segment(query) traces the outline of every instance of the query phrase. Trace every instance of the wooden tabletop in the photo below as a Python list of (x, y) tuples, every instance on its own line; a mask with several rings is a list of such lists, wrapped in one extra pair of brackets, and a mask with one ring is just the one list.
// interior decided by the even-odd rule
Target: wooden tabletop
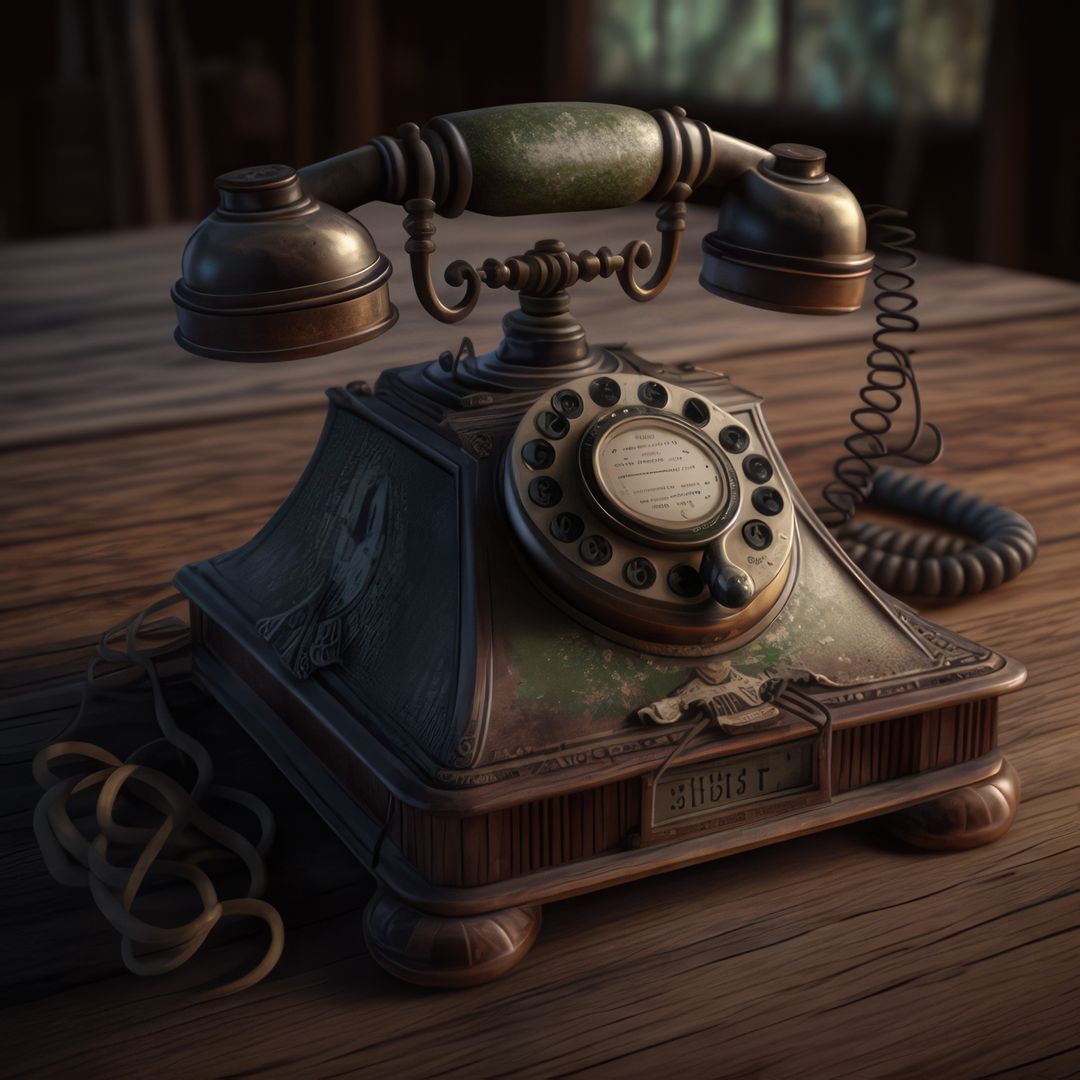
[[(946, 431), (946, 457), (930, 471), (1026, 514), (1040, 532), (1040, 558), (1024, 577), (988, 595), (936, 607), (931, 617), (1025, 662), (1030, 682), (1002, 705), (1001, 743), (1023, 780), (1023, 802), (1011, 834), (991, 847), (955, 855), (912, 854), (885, 843), (871, 825), (847, 828), (547, 907), (540, 941), (521, 967), (499, 983), (460, 993), (417, 991), (384, 976), (365, 951), (359, 922), (372, 883), (218, 707), (199, 698), (179, 672), (170, 685), (182, 720), (214, 744), (222, 769), (271, 800), (281, 825), (268, 894), (287, 920), (286, 954), (270, 979), (240, 996), (207, 1003), (197, 994), (198, 970), (147, 981), (125, 973), (115, 938), (84, 892), (56, 886), (44, 871), (29, 824), (36, 794), (27, 761), (67, 720), (79, 693), (73, 678), (97, 633), (165, 592), (175, 568), (245, 541), (292, 488), (322, 426), (322, 389), (456, 347), (461, 330), (490, 349), (509, 296), (488, 292), (470, 321), (453, 331), (422, 316), (399, 258), (391, 291), (402, 322), (372, 345), (299, 364), (256, 367), (192, 359), (172, 344), (169, 300), (187, 226), (0, 248), (0, 690), (2, 944), (0, 1075), (551, 1076), (1064, 1076), (1080, 1074), (1080, 743), (1075, 730), (1080, 622), (1080, 285), (930, 258), (923, 265), (919, 362), (928, 414)], [(766, 397), (766, 418), (798, 481), (815, 494), (836, 455), (861, 378), (871, 318), (867, 311), (840, 320), (783, 316), (715, 301), (696, 286), (697, 246), (711, 215), (692, 213), (682, 264), (666, 294), (651, 305), (629, 304), (610, 280), (578, 287), (573, 306), (596, 343), (628, 342), (649, 359), (704, 361)], [(545, 236), (613, 248), (652, 229), (646, 208), (608, 213), (439, 223), (440, 258), (506, 256)], [(86, 735), (122, 749), (153, 734), (144, 709), (102, 706)], [(401, 250), (400, 209), (374, 207), (363, 216), (387, 255)], [(254, 943), (231, 932), (207, 962), (244, 956)]]

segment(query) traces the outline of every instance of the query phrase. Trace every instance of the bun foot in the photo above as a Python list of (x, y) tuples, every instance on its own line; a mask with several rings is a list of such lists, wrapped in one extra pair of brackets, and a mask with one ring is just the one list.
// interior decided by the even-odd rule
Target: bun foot
[(463, 988), (489, 982), (503, 975), (525, 957), (538, 935), (541, 919), (541, 907), (514, 907), (476, 916), (450, 917), (434, 915), (408, 906), (381, 887), (364, 911), (364, 938), (374, 958), (390, 974), (411, 983), (442, 988)]
[(884, 822), (899, 839), (916, 847), (933, 850), (960, 850), (974, 848), (997, 840), (1007, 832), (1013, 822), (1020, 796), (1020, 783), (1016, 772), (1004, 758), (999, 771), (989, 779), (948, 793), (888, 816)]

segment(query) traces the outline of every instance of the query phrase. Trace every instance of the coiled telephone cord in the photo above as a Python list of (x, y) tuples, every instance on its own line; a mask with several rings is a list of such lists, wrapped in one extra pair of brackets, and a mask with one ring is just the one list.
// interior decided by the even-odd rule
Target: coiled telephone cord
[[(282, 954), (284, 927), (278, 911), (261, 897), (266, 885), (265, 855), (274, 837), (274, 819), (265, 803), (247, 792), (214, 783), (210, 756), (203, 745), (177, 726), (164, 696), (155, 664), (187, 646), (186, 626), (177, 619), (144, 620), (181, 600), (176, 594), (155, 603), (138, 614), (127, 627), (123, 651), (110, 643), (126, 631), (122, 625), (105, 632), (89, 665), (79, 711), (57, 741), (39, 751), (33, 761), (33, 777), (45, 791), (34, 810), (34, 829), (47, 869), (57, 883), (88, 888), (95, 903), (122, 939), (121, 954), (125, 966), (136, 975), (162, 974), (181, 966), (197, 952), (218, 922), (230, 916), (250, 916), (266, 923), (271, 939), (261, 959), (245, 974), (208, 990), (206, 997), (219, 997), (248, 988), (269, 974)], [(139, 747), (124, 762), (99, 746), (66, 738), (81, 722), (93, 697), (102, 693), (94, 677), (101, 662), (126, 664), (142, 670), (149, 682), (156, 720), (163, 736)], [(202, 911), (180, 926), (159, 925), (135, 914), (132, 908), (150, 877), (169, 878), (189, 884), (196, 892)], [(222, 901), (202, 864), (221, 858), (240, 860), (248, 873), (247, 895)], [(227, 801), (246, 809), (258, 822), (259, 838), (255, 843), (209, 814), (202, 806), (206, 800)], [(72, 819), (70, 799), (98, 787), (95, 805), (96, 833), (89, 839)], [(195, 779), (189, 788), (161, 768), (142, 763), (147, 757), (163, 758), (169, 751), (194, 765)], [(128, 819), (151, 817), (153, 824), (122, 823), (116, 819), (120, 805)], [(74, 774), (57, 775), (52, 769), (62, 761), (80, 766)], [(170, 640), (140, 650), (138, 640)]]
[[(927, 466), (937, 460), (943, 447), (940, 429), (924, 420), (921, 397), (911, 358), (914, 349), (904, 347), (895, 335), (916, 333), (920, 323), (916, 316), (914, 230), (902, 223), (907, 214), (884, 205), (865, 208), (871, 248), (876, 252), (874, 284), (877, 327), (867, 359), (868, 375), (850, 419), (855, 430), (844, 441), (845, 452), (834, 465), (834, 478), (822, 490), (825, 505), (817, 513), (852, 559), (868, 577), (889, 592), (944, 598), (985, 591), (1013, 578), (1034, 562), (1038, 540), (1031, 524), (1019, 514), (941, 482), (918, 477), (881, 464), (886, 459)], [(866, 501), (905, 514), (920, 516), (949, 530), (950, 534), (852, 520), (859, 505)], [(907, 399), (914, 413), (908, 437), (897, 440), (894, 420)]]

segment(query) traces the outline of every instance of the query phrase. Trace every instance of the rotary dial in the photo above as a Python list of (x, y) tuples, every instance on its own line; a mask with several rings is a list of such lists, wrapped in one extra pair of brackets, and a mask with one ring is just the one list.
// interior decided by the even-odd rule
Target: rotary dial
[(564, 598), (610, 624), (629, 623), (638, 637), (647, 623), (655, 640), (722, 641), (764, 617), (778, 602), (787, 578), (795, 527), (791, 497), (768, 454), (751, 415), (734, 416), (690, 389), (638, 374), (616, 374), (572, 381), (541, 397), (523, 417), (508, 448), (504, 475), (507, 503), (516, 533), (537, 561), (547, 580)]

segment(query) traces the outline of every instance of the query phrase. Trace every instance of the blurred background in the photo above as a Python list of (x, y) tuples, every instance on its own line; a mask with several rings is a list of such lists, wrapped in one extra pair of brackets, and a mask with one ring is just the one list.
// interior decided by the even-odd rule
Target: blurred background
[(651, 107), (679, 104), (714, 126), (762, 145), (789, 139), (825, 147), (832, 167), (866, 202), (884, 201), (911, 210), (924, 250), (1080, 279), (1080, 133), (1076, 116), (1080, 71), (1074, 55), (1080, 5), (1070, 0), (560, 0), (479, 5), (355, 0), (37, 0), (5, 7), (6, 58), (0, 115), (7, 158), (0, 204), (0, 238), (9, 240), (149, 225), (202, 216), (214, 203), (213, 176), (241, 165), (274, 161), (301, 165), (442, 112), (515, 101), (595, 98)]

